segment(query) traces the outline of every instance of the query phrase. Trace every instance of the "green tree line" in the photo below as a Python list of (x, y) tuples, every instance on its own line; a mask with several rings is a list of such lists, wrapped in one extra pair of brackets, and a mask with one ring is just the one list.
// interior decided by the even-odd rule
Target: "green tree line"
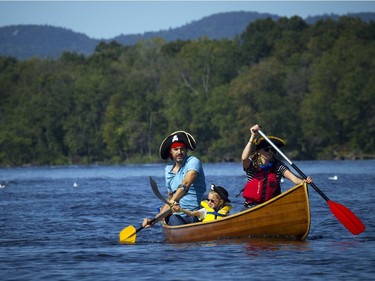
[(195, 153), (205, 161), (239, 161), (242, 150), (249, 137), (249, 127), (256, 123), (261, 124), (265, 133), (284, 138), (287, 143), (286, 152), (294, 159), (322, 159), (365, 158), (374, 156), (375, 118), (375, 22), (366, 23), (357, 18), (341, 17), (337, 22), (326, 18), (310, 26), (298, 17), (277, 19), (262, 19), (251, 23), (242, 34), (234, 39), (212, 40), (205, 38), (167, 42), (159, 38), (143, 41), (133, 46), (123, 46), (116, 42), (98, 44), (93, 54), (87, 57), (66, 51), (59, 59), (31, 59), (19, 61), (11, 57), (0, 57), (0, 165), (57, 165), (68, 164), (154, 162), (159, 161), (159, 145), (166, 135), (176, 130), (188, 130), (197, 140), (198, 149)]

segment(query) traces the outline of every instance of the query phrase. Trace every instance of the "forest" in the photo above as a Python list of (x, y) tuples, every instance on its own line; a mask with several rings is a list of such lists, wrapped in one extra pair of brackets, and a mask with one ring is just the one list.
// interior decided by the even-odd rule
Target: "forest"
[(108, 43), (100, 42), (90, 57), (67, 51), (57, 59), (33, 58), (21, 61), (11, 57), (0, 57), (0, 166), (153, 163), (160, 162), (159, 147), (163, 139), (174, 130), (186, 130), (194, 136), (197, 142), (197, 151), (193, 152), (205, 162), (240, 161), (241, 152), (249, 138), (251, 124), (261, 124), (264, 134), (282, 137), (287, 144), (283, 151), (293, 160), (362, 159), (375, 158), (374, 144), (375, 128), (375, 23), (349, 17), (342, 17), (338, 20), (324, 19), (310, 25), (298, 17), (274, 19), (261, 19), (249, 24), (242, 34), (233, 39), (211, 40), (205, 37), (194, 40), (178, 40), (167, 42), (159, 38), (145, 40), (128, 47), (113, 41)]

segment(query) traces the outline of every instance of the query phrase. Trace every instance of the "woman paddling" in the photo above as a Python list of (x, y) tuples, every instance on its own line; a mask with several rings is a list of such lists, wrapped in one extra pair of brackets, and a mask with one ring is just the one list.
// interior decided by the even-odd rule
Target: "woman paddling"
[[(264, 202), (280, 194), (281, 190), (280, 183), (283, 176), (295, 184), (299, 184), (303, 182), (310, 183), (313, 181), (311, 177), (307, 177), (306, 180), (298, 177), (290, 171), (290, 169), (282, 162), (275, 158), (276, 151), (263, 137), (257, 138), (258, 131), (262, 128), (257, 124), (250, 128), (251, 136), (242, 153), (242, 162), (244, 171), (246, 172), (247, 182), (243, 191), (243, 196), (245, 199), (244, 207), (251, 207)], [(278, 148), (285, 146), (285, 141), (278, 137), (268, 136)]]

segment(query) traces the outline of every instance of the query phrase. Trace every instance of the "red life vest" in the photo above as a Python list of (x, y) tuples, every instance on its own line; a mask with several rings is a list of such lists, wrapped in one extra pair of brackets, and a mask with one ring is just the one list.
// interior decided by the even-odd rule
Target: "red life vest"
[(247, 182), (244, 188), (243, 192), (243, 196), (246, 200), (246, 202), (251, 203), (257, 203), (257, 204), (265, 202), (276, 196), (280, 192), (277, 192), (279, 184), (278, 185), (276, 174), (273, 170), (273, 167), (267, 172), (262, 171), (264, 170), (257, 171), (255, 175), (251, 181)]

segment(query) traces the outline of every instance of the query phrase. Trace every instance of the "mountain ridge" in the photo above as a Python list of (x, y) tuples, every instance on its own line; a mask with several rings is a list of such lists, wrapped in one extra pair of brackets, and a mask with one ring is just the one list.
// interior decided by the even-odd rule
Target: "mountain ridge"
[[(78, 32), (62, 27), (57, 27), (49, 25), (12, 25), (0, 27), (0, 55), (14, 57), (20, 60), (24, 60), (33, 57), (57, 59), (64, 52), (74, 52), (88, 56), (94, 52), (95, 48), (99, 42), (107, 42), (116, 41), (121, 44), (126, 45), (132, 45), (137, 43), (138, 41), (155, 37), (161, 37), (167, 41), (182, 40), (193, 40), (205, 36), (211, 39), (231, 39), (245, 31), (246, 27), (251, 23), (259, 19), (270, 18), (274, 20), (281, 18), (280, 16), (274, 14), (253, 12), (237, 11), (233, 12), (226, 12), (213, 14), (191, 22), (176, 28), (172, 28), (165, 30), (126, 35), (122, 34), (109, 39), (98, 39), (92, 38), (83, 33)], [(342, 16), (334, 14), (327, 14), (319, 16), (310, 16), (304, 19), (308, 24), (312, 24), (321, 19), (330, 18), (336, 20)], [(358, 17), (365, 21), (375, 21), (375, 13), (351, 13), (343, 16)]]

